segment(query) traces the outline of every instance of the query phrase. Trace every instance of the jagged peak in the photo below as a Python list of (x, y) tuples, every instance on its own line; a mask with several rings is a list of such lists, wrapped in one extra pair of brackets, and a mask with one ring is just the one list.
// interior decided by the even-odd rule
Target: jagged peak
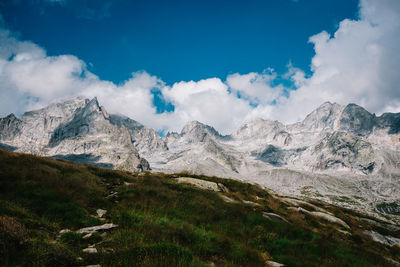
[(321, 105), (316, 109), (307, 115), (305, 119), (300, 123), (305, 126), (317, 129), (322, 129), (326, 127), (333, 128), (337, 124), (336, 122), (340, 116), (344, 108), (344, 107), (339, 104), (327, 101)]
[(201, 132), (210, 134), (214, 136), (221, 137), (221, 134), (211, 126), (207, 125), (195, 120), (188, 122), (182, 129), (181, 134), (182, 136), (192, 132)]
[(186, 123), (182, 129), (181, 134), (183, 134), (189, 132), (195, 128), (204, 128), (205, 130), (206, 126), (206, 125), (196, 120), (192, 120), (194, 121), (188, 121), (190, 122)]
[(340, 129), (353, 133), (358, 135), (365, 136), (371, 133), (373, 129), (376, 122), (376, 118), (375, 114), (372, 114), (362, 107), (356, 104), (351, 103), (346, 106), (343, 111), (340, 117)]
[(230, 136), (235, 137), (248, 138), (252, 138), (255, 136), (262, 136), (266, 133), (271, 131), (275, 131), (277, 129), (283, 128), (284, 126), (283, 124), (276, 120), (273, 121), (260, 118), (257, 119), (244, 124), (235, 132)]
[(363, 113), (372, 115), (371, 113), (361, 106), (354, 103), (350, 103), (345, 107), (343, 112), (363, 112)]
[(14, 119), (18, 119), (15, 115), (14, 113), (11, 113), (5, 117), (5, 119), (14, 120)]
[(174, 131), (170, 132), (168, 131), (166, 135), (166, 139), (167, 138), (171, 136), (178, 136), (179, 134), (178, 133)]
[(97, 106), (99, 109), (100, 107), (97, 97), (92, 98), (90, 101), (89, 99), (85, 99), (86, 105), (89, 106)]
[(312, 116), (316, 114), (318, 114), (329, 111), (336, 110), (343, 108), (344, 107), (337, 103), (336, 102), (332, 103), (328, 101), (325, 102), (317, 108), (307, 115), (305, 119), (307, 119), (307, 117)]
[(104, 107), (105, 106), (100, 106), (100, 105), (96, 96), (90, 100), (89, 99), (85, 99), (86, 104), (84, 108), (83, 107), (83, 111), (82, 115), (85, 116), (91, 114), (92, 112), (101, 113), (105, 119), (109, 119), (110, 117), (110, 116)]
[(127, 116), (120, 114), (110, 114), (110, 120), (111, 122), (119, 127), (123, 126), (122, 125), (128, 128), (129, 129), (140, 129), (145, 127), (144, 125), (132, 119)]

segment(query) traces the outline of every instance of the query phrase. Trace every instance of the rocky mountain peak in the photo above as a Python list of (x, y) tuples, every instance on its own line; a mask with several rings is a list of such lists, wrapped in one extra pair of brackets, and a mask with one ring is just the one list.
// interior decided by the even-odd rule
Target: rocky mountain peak
[(340, 117), (340, 130), (344, 131), (348, 131), (356, 135), (365, 136), (371, 133), (376, 122), (376, 118), (375, 114), (370, 113), (362, 107), (355, 104), (348, 104), (344, 109)]
[(343, 109), (343, 107), (337, 103), (325, 102), (315, 110), (306, 116), (306, 117), (301, 124), (309, 130), (322, 130), (326, 128), (333, 129), (337, 128), (338, 119)]
[(284, 128), (283, 124), (277, 121), (266, 120), (262, 119), (258, 119), (251, 122), (245, 124), (239, 128), (236, 132), (232, 134), (232, 137), (236, 139), (242, 139), (259, 138), (264, 137), (273, 133), (280, 131)]
[(191, 141), (197, 141), (202, 142), (204, 141), (206, 137), (217, 138), (223, 137), (222, 136), (222, 135), (212, 127), (204, 124), (197, 121), (192, 121), (188, 123), (187, 123), (183, 128), (180, 135)]
[(400, 113), (385, 113), (378, 117), (377, 116), (376, 125), (379, 128), (385, 129), (388, 129), (388, 134), (396, 134), (400, 133)]
[(12, 113), (7, 116), (3, 118), (0, 118), (0, 140), (3, 139), (9, 139), (14, 137), (15, 136), (19, 135), (20, 129), (19, 131), (19, 126), (21, 122), (21, 120), (16, 117), (13, 113)]

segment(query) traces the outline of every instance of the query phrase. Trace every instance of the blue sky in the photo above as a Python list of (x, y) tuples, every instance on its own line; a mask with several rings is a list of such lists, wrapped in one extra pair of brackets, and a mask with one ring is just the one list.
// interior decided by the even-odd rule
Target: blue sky
[(283, 0), (246, 0), (212, 1), (207, 0), (195, 1), (121, 1), (78, 0), (50, 1), (7, 1), (0, 3), (0, 10), (9, 28), (13, 31), (19, 33), (21, 39), (30, 40), (47, 50), (48, 55), (70, 54), (75, 55), (89, 64), (89, 69), (101, 78), (119, 83), (130, 78), (133, 71), (144, 70), (159, 77), (169, 84), (179, 81), (197, 80), (209, 77), (225, 78), (230, 73), (262, 72), (266, 67), (271, 67), (282, 73), (286, 71), (286, 66), (290, 61), (296, 66), (308, 72), (311, 59), (314, 53), (312, 45), (307, 42), (309, 37), (324, 30), (334, 33), (340, 21), (346, 18), (354, 19), (357, 15), (357, 0), (301, 0), (297, 1)]
[(356, 103), (379, 115), (384, 112), (400, 112), (400, 52), (400, 0), (277, 0), (183, 1), (17, 0), (2, 0), (0, 4), (0, 117), (12, 112), (20, 116), (25, 111), (42, 107), (65, 98), (80, 96), (91, 98), (96, 96), (109, 112), (124, 114), (161, 132), (178, 131), (189, 121), (196, 120), (213, 126), (224, 135), (230, 133), (245, 123), (260, 118), (290, 123), (303, 120), (306, 115), (326, 101), (342, 104)]

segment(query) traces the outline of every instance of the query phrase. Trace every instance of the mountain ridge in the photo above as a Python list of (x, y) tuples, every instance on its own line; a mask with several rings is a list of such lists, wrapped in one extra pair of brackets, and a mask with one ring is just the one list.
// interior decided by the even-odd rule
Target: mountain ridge
[[(233, 178), (260, 184), (282, 194), (295, 195), (306, 195), (341, 205), (347, 205), (374, 211), (376, 205), (385, 201), (400, 201), (400, 113), (385, 113), (379, 116), (370, 113), (360, 106), (353, 104), (342, 106), (336, 103), (325, 102), (300, 122), (285, 125), (277, 121), (259, 119), (246, 123), (230, 135), (221, 135), (215, 128), (197, 121), (188, 122), (179, 133), (174, 132), (168, 133), (164, 139), (154, 130), (126, 116), (107, 113), (106, 109), (99, 104), (97, 98), (85, 99), (77, 97), (49, 105), (45, 108), (25, 113), (19, 118), (12, 114), (0, 119), (0, 142), (2, 146), (18, 152), (24, 152), (67, 159), (80, 162), (133, 171), (153, 170), (170, 173), (187, 171), (191, 173)], [(348, 203), (341, 203), (338, 199), (349, 197)]]

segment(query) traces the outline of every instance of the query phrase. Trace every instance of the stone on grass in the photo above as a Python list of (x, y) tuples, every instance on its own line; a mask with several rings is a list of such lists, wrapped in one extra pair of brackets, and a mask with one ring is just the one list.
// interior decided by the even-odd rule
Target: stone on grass
[(286, 265), (277, 262), (271, 261), (266, 261), (267, 266), (274, 267), (279, 267), (284, 266)]
[(112, 223), (107, 223), (109, 224), (105, 224), (96, 226), (82, 228), (78, 230), (77, 229), (77, 233), (81, 233), (81, 234), (85, 233), (86, 234), (96, 232), (96, 231), (107, 230), (117, 227), (119, 226)]
[(398, 238), (386, 235), (383, 235), (377, 232), (370, 230), (372, 231), (364, 231), (364, 233), (371, 237), (371, 238), (373, 241), (381, 243), (388, 246), (399, 246), (400, 242), (400, 239)]
[(92, 247), (89, 247), (82, 250), (82, 251), (86, 253), (93, 254), (98, 252), (96, 248)]
[(267, 218), (271, 220), (277, 221), (284, 222), (288, 223), (288, 221), (279, 215), (274, 213), (263, 212), (262, 215)]
[(178, 177), (180, 178), (175, 178), (178, 183), (185, 183), (190, 184), (198, 188), (211, 191), (220, 192), (221, 190), (217, 183), (189, 177)]
[(61, 235), (65, 233), (71, 232), (71, 230), (69, 229), (64, 229), (60, 230), (59, 234)]
[(234, 200), (224, 195), (221, 195), (222, 198), (225, 202), (230, 203), (236, 202)]
[(107, 210), (99, 209), (97, 209), (96, 212), (98, 217), (101, 218), (107, 213)]
[(244, 200), (241, 201), (245, 204), (247, 204), (253, 206), (261, 206), (259, 204), (252, 201)]

